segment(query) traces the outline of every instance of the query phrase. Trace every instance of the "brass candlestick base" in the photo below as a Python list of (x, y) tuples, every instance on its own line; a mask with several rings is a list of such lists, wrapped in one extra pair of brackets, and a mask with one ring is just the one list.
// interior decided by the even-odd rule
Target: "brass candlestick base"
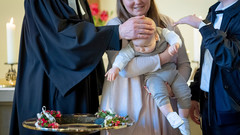
[(15, 69), (12, 67), (18, 63), (12, 63), (8, 64), (10, 63), (5, 63), (6, 65), (10, 65), (11, 66), (7, 73), (6, 72), (5, 78), (7, 82), (11, 85), (15, 86), (16, 81), (17, 77), (17, 73)]

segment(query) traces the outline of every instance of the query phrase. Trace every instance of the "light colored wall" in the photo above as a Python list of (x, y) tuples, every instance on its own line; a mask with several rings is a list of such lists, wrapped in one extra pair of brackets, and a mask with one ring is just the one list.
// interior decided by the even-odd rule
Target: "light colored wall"
[[(195, 14), (198, 16), (202, 16), (204, 19), (207, 14), (208, 10), (208, 9), (212, 4), (216, 2), (216, 0), (173, 0), (164, 1), (166, 0), (155, 0), (159, 8), (159, 11), (169, 16), (176, 21), (181, 18), (185, 16)], [(193, 60), (194, 48), (193, 49), (194, 45), (193, 28), (189, 27), (191, 26), (183, 25), (179, 25), (179, 27), (183, 35), (187, 50), (189, 51), (189, 56), (191, 60)]]
[(100, 4), (101, 8), (100, 6), (101, 10), (113, 11), (113, 15), (109, 17), (111, 18), (116, 17), (117, 13), (116, 15), (116, 1), (118, 0), (100, 0)]

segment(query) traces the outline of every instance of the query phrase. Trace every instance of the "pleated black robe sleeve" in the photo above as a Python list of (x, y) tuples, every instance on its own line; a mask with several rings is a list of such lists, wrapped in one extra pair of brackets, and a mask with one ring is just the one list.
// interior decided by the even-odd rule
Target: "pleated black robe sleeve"
[(29, 34), (32, 45), (32, 49), (37, 56), (49, 78), (50, 78), (63, 95), (67, 93), (70, 89), (82, 80), (94, 69), (101, 59), (103, 54), (106, 49), (120, 49), (118, 30), (118, 26), (102, 27), (97, 28), (91, 23), (80, 19), (73, 9), (67, 5), (64, 1), (60, 0), (26, 0), (25, 4), (26, 10), (26, 22), (29, 28)]

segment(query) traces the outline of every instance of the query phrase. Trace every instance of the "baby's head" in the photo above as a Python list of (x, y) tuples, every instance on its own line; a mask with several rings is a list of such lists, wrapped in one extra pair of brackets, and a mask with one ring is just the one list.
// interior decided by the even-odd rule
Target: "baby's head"
[(156, 46), (156, 42), (159, 38), (158, 34), (156, 30), (156, 26), (155, 22), (151, 19), (147, 17), (144, 19), (147, 19), (151, 21), (152, 21), (152, 22), (154, 25), (155, 30), (153, 31), (155, 31), (149, 38), (145, 39), (136, 39), (132, 40), (134, 46), (134, 50), (141, 53), (151, 53), (153, 50), (154, 52), (154, 50)]

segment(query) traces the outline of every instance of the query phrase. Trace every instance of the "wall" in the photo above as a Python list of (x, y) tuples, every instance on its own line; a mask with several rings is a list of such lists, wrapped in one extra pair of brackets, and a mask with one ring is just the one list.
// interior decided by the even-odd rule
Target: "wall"
[[(159, 8), (159, 11), (169, 16), (176, 21), (181, 18), (188, 15), (196, 14), (197, 16), (201, 16), (204, 18), (206, 15), (208, 11), (208, 9), (212, 4), (216, 2), (215, 0), (197, 0), (199, 1), (193, 0), (172, 0), (168, 1), (160, 0), (155, 0)], [(179, 25), (179, 27), (183, 35), (184, 39), (187, 49), (189, 52), (189, 56), (191, 60), (193, 60), (194, 48), (193, 49), (194, 45), (193, 28), (189, 27), (191, 26), (183, 25)]]
[(117, 13), (116, 15), (116, 1), (118, 0), (100, 0), (100, 4), (101, 8), (100, 6), (101, 10), (113, 11), (113, 13), (111, 17), (110, 15), (110, 19), (114, 17), (116, 17)]

